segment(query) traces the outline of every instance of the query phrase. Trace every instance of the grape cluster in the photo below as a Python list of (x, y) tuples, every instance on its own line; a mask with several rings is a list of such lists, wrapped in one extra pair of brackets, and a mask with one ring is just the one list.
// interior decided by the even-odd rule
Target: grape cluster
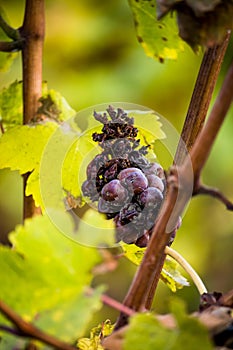
[(151, 163), (145, 156), (148, 152), (148, 146), (140, 146), (140, 139), (136, 139), (139, 130), (134, 125), (134, 119), (129, 117), (125, 111), (119, 108), (116, 110), (110, 105), (105, 113), (98, 113), (94, 112), (94, 118), (103, 124), (102, 133), (93, 133), (92, 139), (98, 143), (102, 150), (89, 164), (86, 171), (87, 179), (82, 186), (82, 191), (84, 196), (89, 197), (91, 201), (98, 202), (98, 211), (105, 214), (107, 219), (113, 219), (115, 224), (117, 243), (121, 240), (128, 244), (133, 243), (141, 247), (146, 246), (152, 232), (154, 224), (164, 198), (165, 186), (164, 172), (160, 164), (156, 163)]

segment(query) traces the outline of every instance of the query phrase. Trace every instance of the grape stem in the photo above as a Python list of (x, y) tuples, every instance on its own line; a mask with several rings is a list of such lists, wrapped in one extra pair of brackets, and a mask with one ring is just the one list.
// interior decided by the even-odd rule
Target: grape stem
[(175, 250), (167, 246), (166, 246), (165, 250), (165, 254), (166, 254), (173, 258), (189, 275), (193, 281), (197, 288), (201, 296), (204, 293), (208, 293), (208, 291), (203, 282), (198, 274), (194, 269), (182, 255)]

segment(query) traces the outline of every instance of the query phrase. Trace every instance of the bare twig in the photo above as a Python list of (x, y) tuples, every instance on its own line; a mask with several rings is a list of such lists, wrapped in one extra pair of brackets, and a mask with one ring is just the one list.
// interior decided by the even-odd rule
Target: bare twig
[[(109, 306), (119, 311), (124, 313), (129, 316), (131, 316), (135, 313), (134, 310), (131, 309), (121, 303), (110, 297), (105, 294), (102, 294), (101, 296), (101, 300), (104, 304)], [(90, 295), (93, 293), (93, 289), (92, 288), (88, 288), (86, 291), (87, 296), (88, 295)]]
[[(153, 284), (157, 286), (163, 265), (165, 254), (165, 248), (169, 242), (172, 230), (190, 198), (190, 193), (186, 190), (190, 180), (190, 161), (187, 156), (185, 162), (181, 169), (175, 168), (171, 169), (171, 172), (168, 177), (168, 189), (166, 197), (159, 216), (155, 225), (151, 239), (141, 264), (132, 283), (124, 301), (124, 305), (136, 311), (144, 308), (145, 303), (148, 292), (148, 288)], [(195, 182), (199, 179), (200, 173), (207, 159), (215, 139), (229, 108), (233, 97), (233, 63), (225, 79), (220, 92), (212, 110), (208, 121), (198, 137), (191, 151), (191, 157)], [(116, 325), (116, 330), (126, 324), (127, 320), (127, 316), (122, 313)], [(179, 174), (179, 183), (178, 180), (178, 172)]]
[(16, 41), (14, 41), (10, 42), (0, 41), (0, 51), (3, 52), (14, 52), (18, 51), (22, 49), (22, 41), (20, 40)]
[(52, 336), (45, 333), (30, 323), (26, 322), (14, 311), (7, 305), (2, 301), (0, 299), (0, 311), (9, 321), (13, 323), (16, 328), (15, 332), (12, 328), (4, 327), (5, 329), (4, 330), (22, 337), (27, 337), (36, 339), (57, 349), (64, 350), (77, 350), (77, 348), (70, 345)]
[(21, 332), (15, 328), (9, 327), (10, 326), (1, 325), (0, 323), (0, 330), (1, 330), (10, 334), (17, 336), (21, 336)]
[(3, 18), (0, 14), (0, 26), (7, 36), (15, 41), (20, 40), (20, 34), (18, 30), (19, 29), (15, 29), (8, 24)]
[(223, 203), (226, 207), (226, 209), (233, 211), (233, 203), (222, 193), (221, 193), (219, 189), (210, 187), (202, 184), (200, 184), (195, 190), (193, 195), (203, 194), (208, 195), (217, 199)]
[(190, 151), (197, 137), (201, 130), (206, 117), (213, 92), (220, 70), (225, 53), (229, 42), (230, 32), (229, 32), (222, 44), (216, 46), (208, 49), (204, 55), (195, 85), (182, 131), (180, 141), (176, 153), (174, 162), (178, 165), (181, 165), (185, 158), (187, 151)]
[[(23, 25), (20, 29), (20, 34), (24, 42), (22, 50), (23, 66), (23, 120), (24, 124), (28, 124), (36, 114), (40, 102), (38, 101), (42, 94), (42, 61), (45, 25), (45, 21), (44, 0), (26, 0), (24, 19)], [(35, 206), (32, 196), (24, 196), (24, 218), (31, 217), (36, 214), (40, 214), (40, 209)], [(26, 184), (27, 178), (29, 174), (24, 175), (24, 191)]]

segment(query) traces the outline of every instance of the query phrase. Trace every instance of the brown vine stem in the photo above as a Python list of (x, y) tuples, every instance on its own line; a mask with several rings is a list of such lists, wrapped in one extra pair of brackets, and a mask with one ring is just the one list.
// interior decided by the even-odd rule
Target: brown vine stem
[[(222, 87), (214, 105), (205, 127), (202, 131), (201, 144), (200, 142), (200, 138), (198, 138), (193, 147), (191, 154), (191, 158), (193, 166), (194, 178), (194, 184), (198, 183), (200, 177), (200, 173), (208, 157), (216, 137), (221, 126), (224, 120), (228, 110), (231, 104), (233, 96), (233, 63), (232, 63), (227, 74)], [(184, 165), (185, 172), (187, 168), (187, 162)]]
[(211, 99), (225, 54), (230, 38), (230, 30), (226, 36), (225, 40), (220, 44), (208, 49), (204, 54), (197, 78), (183, 127), (180, 140), (177, 149), (174, 162), (175, 164), (180, 165), (185, 160), (186, 153), (190, 151), (195, 141), (203, 126), (207, 113)]
[[(230, 35), (230, 30), (226, 36), (224, 41), (220, 44), (208, 49), (204, 54), (197, 78), (192, 96), (182, 130), (179, 143), (175, 155), (174, 164), (179, 165), (183, 164), (185, 157), (191, 150), (194, 143), (202, 129), (207, 113), (220, 70), (227, 47), (229, 43)], [(158, 281), (155, 279), (150, 288), (145, 306), (146, 309), (150, 309), (154, 296)], [(161, 269), (165, 259), (165, 254), (161, 261)]]
[[(26, 0), (25, 11), (23, 25), (20, 29), (20, 34), (23, 40), (22, 54), (23, 62), (23, 120), (24, 124), (28, 124), (35, 115), (39, 105), (38, 99), (42, 96), (42, 61), (45, 25), (45, 19), (44, 0)], [(24, 218), (31, 217), (36, 214), (40, 213), (40, 210), (36, 207), (32, 197), (30, 196), (24, 196)], [(24, 177), (24, 191), (28, 175), (28, 173)]]
[[(187, 190), (190, 182), (190, 160), (187, 156), (183, 166), (179, 167), (173, 167), (168, 176), (168, 189), (166, 197), (153, 231), (152, 237), (150, 241), (141, 264), (132, 283), (124, 301), (124, 305), (136, 311), (143, 310), (146, 303), (146, 299), (148, 294), (148, 286), (157, 285), (161, 272), (165, 255), (165, 248), (169, 242), (172, 230), (190, 198), (190, 194)], [(226, 76), (219, 94), (205, 126), (200, 133), (191, 151), (191, 158), (194, 175), (194, 181), (198, 181), (202, 169), (207, 159), (215, 139), (229, 108), (233, 97), (233, 63)], [(127, 315), (121, 314), (114, 329), (118, 329), (127, 323)], [(178, 179), (178, 172), (179, 174), (179, 182)]]
[[(43, 332), (39, 329), (29, 323), (24, 321), (18, 314), (2, 301), (0, 299), (0, 310), (3, 315), (11, 322), (13, 323), (16, 328), (16, 332), (15, 333), (19, 336), (33, 338), (38, 340), (55, 348), (55, 349), (64, 350), (77, 350), (77, 347), (72, 346), (48, 334)], [(10, 328), (8, 328), (9, 333), (14, 333), (14, 330)], [(7, 327), (5, 327), (5, 331), (7, 331)]]

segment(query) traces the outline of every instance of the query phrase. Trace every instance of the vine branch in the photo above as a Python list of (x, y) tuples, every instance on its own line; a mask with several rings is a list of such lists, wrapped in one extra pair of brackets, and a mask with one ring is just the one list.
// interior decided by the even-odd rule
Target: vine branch
[(225, 54), (227, 48), (229, 43), (230, 35), (230, 30), (226, 36), (225, 40), (220, 44), (208, 49), (204, 54), (197, 78), (191, 99), (181, 134), (180, 141), (176, 151), (174, 163), (178, 165), (182, 164), (186, 155), (191, 149), (203, 126), (207, 113), (211, 99)]
[[(124, 305), (136, 311), (143, 309), (148, 293), (148, 287), (154, 286), (154, 290), (156, 289), (165, 257), (165, 249), (170, 239), (172, 229), (177, 222), (179, 217), (183, 211), (190, 197), (187, 187), (190, 181), (190, 160), (187, 156), (183, 165), (179, 167), (173, 167), (170, 172), (167, 183), (168, 187), (167, 195), (158, 218), (155, 225), (151, 239), (141, 264), (132, 283), (124, 301)], [(232, 64), (223, 83), (222, 87), (206, 124), (203, 128), (196, 140), (191, 151), (191, 158), (194, 175), (194, 184), (199, 180), (200, 173), (207, 159), (215, 139), (229, 108), (233, 97), (233, 64)], [(127, 323), (127, 315), (121, 314), (116, 325), (116, 330)], [(179, 174), (179, 183), (178, 180), (178, 172)]]
[[(179, 143), (176, 152), (174, 160), (174, 164), (181, 165), (186, 157), (189, 153), (193, 145), (203, 126), (207, 113), (213, 92), (220, 70), (227, 47), (229, 43), (230, 35), (230, 30), (226, 36), (224, 41), (220, 44), (208, 49), (204, 54), (197, 78), (192, 96), (182, 130)], [(152, 304), (156, 288), (159, 279), (155, 278), (148, 292), (148, 296), (144, 307), (149, 310)], [(161, 270), (165, 260), (165, 254), (161, 259)]]
[(2, 301), (0, 299), (0, 311), (9, 321), (13, 323), (16, 329), (11, 328), (7, 327), (1, 325), (0, 328), (12, 334), (23, 337), (27, 337), (36, 339), (57, 349), (62, 350), (77, 350), (77, 348), (70, 345), (52, 336), (45, 333), (30, 323), (23, 320), (18, 314)]
[[(23, 72), (23, 123), (28, 124), (35, 115), (39, 106), (39, 101), (38, 101), (42, 94), (42, 68), (43, 48), (45, 29), (45, 17), (44, 0), (26, 0), (25, 11), (23, 25), (19, 30), (22, 38), (24, 40), (22, 50)], [(35, 206), (32, 196), (24, 196), (24, 218), (31, 217), (36, 214), (40, 214), (40, 209)], [(24, 190), (25, 192), (26, 182), (29, 174), (24, 175)]]

